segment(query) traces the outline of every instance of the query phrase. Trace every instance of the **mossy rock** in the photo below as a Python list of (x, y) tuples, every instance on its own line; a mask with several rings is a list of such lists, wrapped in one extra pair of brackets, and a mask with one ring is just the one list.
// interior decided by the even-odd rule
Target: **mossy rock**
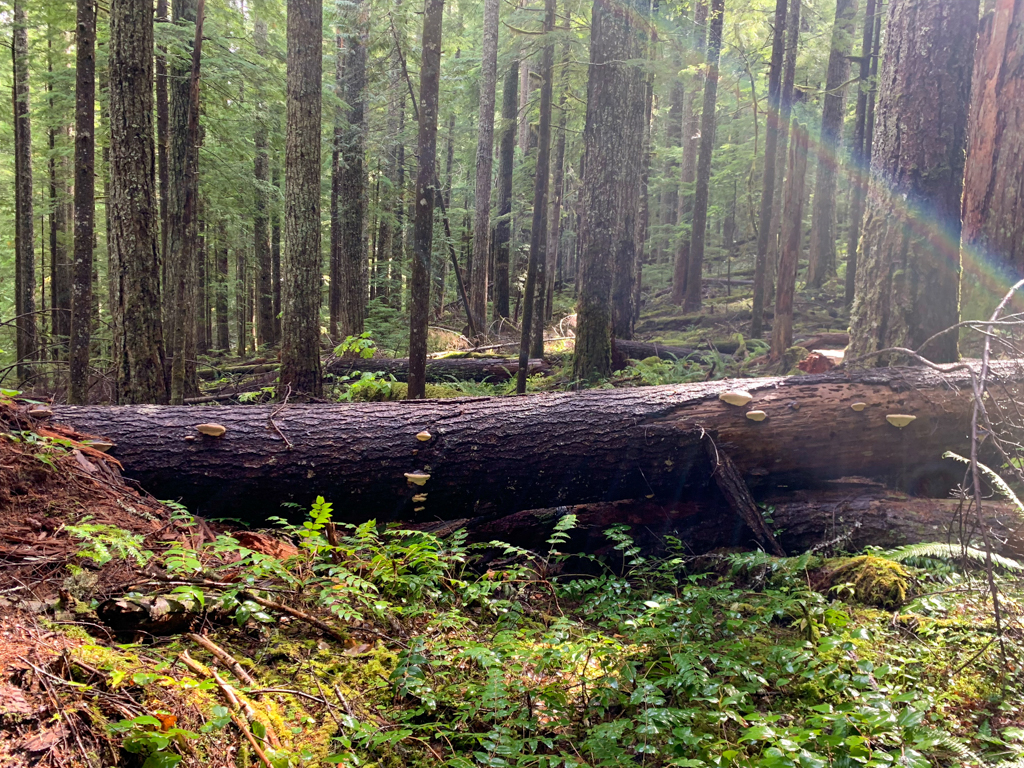
[(821, 578), (818, 587), (820, 591), (849, 584), (853, 591), (852, 597), (856, 602), (889, 610), (898, 608), (906, 602), (910, 586), (911, 576), (904, 566), (899, 563), (883, 558), (870, 555), (836, 559), (827, 562), (820, 573)]

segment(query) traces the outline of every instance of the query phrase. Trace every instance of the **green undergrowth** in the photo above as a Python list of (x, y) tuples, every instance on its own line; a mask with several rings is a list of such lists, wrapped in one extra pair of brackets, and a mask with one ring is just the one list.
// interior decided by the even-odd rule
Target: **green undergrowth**
[[(781, 559), (759, 553), (645, 557), (622, 528), (609, 529), (614, 564), (560, 555), (575, 517), (564, 516), (541, 555), (498, 543), (468, 547), (460, 533), (448, 538), (368, 524), (332, 529), (330, 505), (320, 499), (304, 524), (276, 531), (297, 543), (299, 552), (284, 561), (244, 548), (227, 533), (198, 551), (179, 546), (160, 558), (158, 579), (148, 587), (204, 608), (199, 625), (259, 681), (249, 686), (188, 637), (158, 638), (128, 646), (93, 641), (75, 651), (154, 712), (171, 712), (189, 735), (166, 739), (150, 721), (111, 723), (113, 738), (154, 754), (199, 765), (234, 744), (250, 765), (258, 765), (210, 679), (181, 667), (182, 653), (213, 667), (250, 703), (250, 728), (275, 767), (315, 765), (573, 768), (577, 766), (779, 767), (990, 766), (1024, 757), (1024, 720), (1020, 714), (1023, 594), (1010, 561), (994, 574), (1001, 591), (1003, 635), (997, 639), (984, 575), (934, 546), (824, 560), (812, 555)], [(309, 623), (311, 615), (335, 628), (331, 638)], [(583, 578), (568, 572), (568, 563), (586, 565)]]

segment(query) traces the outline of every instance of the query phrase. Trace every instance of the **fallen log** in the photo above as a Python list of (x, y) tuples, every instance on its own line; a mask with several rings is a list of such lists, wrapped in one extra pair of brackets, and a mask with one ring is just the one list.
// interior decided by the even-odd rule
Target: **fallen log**
[[(519, 371), (518, 359), (510, 358), (441, 358), (428, 360), (426, 366), (426, 381), (440, 383), (453, 380), (500, 383), (514, 379)], [(394, 376), (397, 381), (406, 381), (408, 377), (409, 358), (333, 358), (324, 365), (324, 372), (338, 376), (349, 375), (356, 371), (381, 373)], [(528, 375), (550, 374), (551, 366), (542, 359), (531, 359), (528, 364)]]
[[(518, 360), (513, 358), (441, 358), (427, 360), (427, 381), (438, 382), (456, 380), (486, 382), (504, 382), (516, 377), (518, 370)], [(409, 362), (408, 358), (340, 358), (330, 357), (323, 362), (324, 373), (340, 376), (349, 375), (356, 371), (381, 373), (394, 376), (397, 381), (407, 381)], [(198, 371), (199, 378), (213, 380), (229, 376), (246, 376), (263, 374), (278, 371), (279, 364), (262, 363), (218, 368), (205, 368)], [(551, 368), (544, 360), (531, 359), (528, 369), (530, 375), (550, 373)]]
[[(669, 386), (493, 398), (344, 405), (229, 406), (198, 409), (185, 406), (56, 407), (54, 419), (80, 431), (110, 437), (126, 474), (160, 499), (180, 499), (199, 514), (254, 519), (281, 512), (282, 501), (306, 506), (319, 494), (333, 502), (339, 520), (452, 518), (621, 499), (680, 499), (711, 482), (703, 441), (711, 438), (752, 488), (808, 487), (829, 479), (855, 475), (888, 479), (902, 487), (942, 494), (962, 475), (961, 468), (939, 458), (945, 450), (967, 451), (971, 404), (969, 374), (963, 370), (944, 375), (918, 367), (806, 376), (724, 381)], [(1023, 379), (1012, 362), (995, 364), (992, 375), (994, 401), (1019, 395)], [(741, 386), (753, 400), (741, 408), (722, 401), (718, 396)], [(215, 422), (226, 429), (222, 437), (200, 434), (195, 428), (202, 422)], [(886, 418), (899, 413), (915, 417), (905, 428), (896, 427)]]
[[(465, 528), (469, 544), (497, 541), (543, 552), (557, 522), (569, 513), (578, 518), (566, 541), (558, 545), (559, 552), (609, 555), (615, 544), (605, 534), (611, 526), (624, 526), (644, 554), (663, 554), (669, 551), (669, 537), (678, 540), (687, 554), (702, 554), (721, 548), (761, 546), (756, 533), (738, 518), (721, 495), (710, 492), (669, 504), (651, 500), (630, 500), (525, 511), (497, 518), (487, 517), (422, 524), (414, 527), (443, 536)], [(815, 489), (771, 493), (761, 498), (768, 522), (785, 550), (792, 554), (818, 549), (857, 552), (870, 545), (888, 549), (916, 543), (959, 542), (962, 534), (980, 547), (980, 522), (955, 499), (917, 498), (863, 479), (854, 478)], [(1014, 557), (1024, 556), (1024, 535), (1021, 517), (1011, 503), (998, 501), (984, 504), (982, 524), (989, 530), (998, 554)]]
[(631, 341), (616, 339), (614, 343), (614, 351), (617, 358), (639, 360), (655, 357), (666, 360), (682, 359), (692, 354), (697, 350), (682, 347), (666, 345), (655, 342), (647, 342)]

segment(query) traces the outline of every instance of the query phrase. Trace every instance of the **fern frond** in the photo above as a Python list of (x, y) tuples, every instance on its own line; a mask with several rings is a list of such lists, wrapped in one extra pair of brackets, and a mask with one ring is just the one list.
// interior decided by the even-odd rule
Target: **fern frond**
[[(1019, 513), (1024, 514), (1024, 504), (997, 473), (985, 464), (979, 462), (978, 467), (991, 481), (998, 493), (1013, 504)], [(970, 464), (970, 459), (950, 451), (943, 453), (943, 458), (951, 458), (966, 464)]]
[[(880, 556), (899, 562), (919, 558), (933, 558), (947, 560), (957, 560), (964, 554), (973, 561), (980, 563), (986, 563), (986, 551), (973, 547), (962, 549), (946, 543), (937, 542), (910, 545), (882, 552)], [(1024, 564), (1007, 557), (992, 553), (991, 556), (993, 564), (1006, 570), (1017, 572), (1024, 572)]]

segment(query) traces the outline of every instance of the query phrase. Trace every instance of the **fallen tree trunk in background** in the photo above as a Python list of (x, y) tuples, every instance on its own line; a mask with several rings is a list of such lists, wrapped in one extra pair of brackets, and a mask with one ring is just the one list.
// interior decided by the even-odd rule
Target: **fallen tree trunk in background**
[[(626, 526), (635, 543), (647, 554), (662, 554), (670, 550), (668, 536), (678, 540), (687, 554), (702, 554), (720, 548), (759, 546), (758, 539), (717, 493), (702, 493), (695, 497), (667, 504), (652, 500), (612, 502), (525, 511), (498, 518), (489, 516), (414, 526), (443, 536), (465, 528), (468, 543), (504, 542), (543, 552), (556, 524), (565, 514), (574, 514), (578, 519), (566, 542), (558, 545), (559, 552), (608, 555), (615, 545), (604, 533), (612, 526)], [(959, 500), (915, 498), (867, 481), (833, 482), (819, 489), (768, 493), (761, 500), (769, 512), (767, 517), (785, 551), (795, 554), (832, 542), (831, 550), (858, 551), (869, 545), (890, 548), (919, 543), (959, 541), (962, 515)], [(992, 533), (998, 554), (1014, 557), (1024, 556), (1024, 536), (1020, 530), (1022, 519), (1010, 502), (988, 502), (983, 506), (984, 524)], [(977, 520), (968, 514), (966, 537), (980, 539)]]
[(681, 347), (665, 345), (655, 342), (643, 342), (614, 339), (614, 352), (617, 358), (641, 360), (651, 357), (657, 357), (667, 360), (682, 359), (692, 354), (697, 350)]
[[(453, 380), (503, 382), (516, 377), (518, 370), (518, 360), (509, 358), (443, 358), (427, 360), (427, 382), (443, 382)], [(389, 374), (399, 381), (407, 381), (409, 364), (408, 358), (332, 358), (324, 361), (324, 372), (339, 376), (350, 375), (355, 371)], [(229, 375), (256, 375), (276, 371), (279, 365), (265, 363), (217, 368), (200, 369), (199, 376), (204, 379), (212, 380)], [(551, 367), (543, 360), (531, 359), (528, 368), (529, 375), (550, 373)]]
[[(308, 505), (317, 494), (333, 502), (339, 520), (443, 519), (621, 499), (680, 499), (710, 483), (710, 471), (701, 440), (712, 439), (752, 488), (802, 487), (849, 475), (894, 479), (903, 487), (942, 494), (962, 475), (962, 468), (940, 458), (945, 450), (967, 451), (972, 399), (967, 371), (944, 375), (926, 369), (905, 368), (784, 378), (771, 378), (530, 396), (344, 405), (231, 406), (206, 408), (143, 406), (54, 408), (54, 419), (80, 431), (110, 437), (126, 474), (160, 499), (180, 498), (198, 514), (253, 519), (279, 512), (282, 501)], [(1012, 362), (994, 365), (991, 393), (995, 400), (1019, 393), (1022, 383)], [(737, 407), (721, 401), (718, 394), (742, 386), (754, 396), (749, 406)], [(223, 438), (200, 435), (195, 428), (200, 422), (215, 422), (227, 428)], [(890, 414), (909, 414), (917, 418), (902, 430), (887, 421)], [(768, 415), (761, 423), (745, 417), (755, 409)]]

